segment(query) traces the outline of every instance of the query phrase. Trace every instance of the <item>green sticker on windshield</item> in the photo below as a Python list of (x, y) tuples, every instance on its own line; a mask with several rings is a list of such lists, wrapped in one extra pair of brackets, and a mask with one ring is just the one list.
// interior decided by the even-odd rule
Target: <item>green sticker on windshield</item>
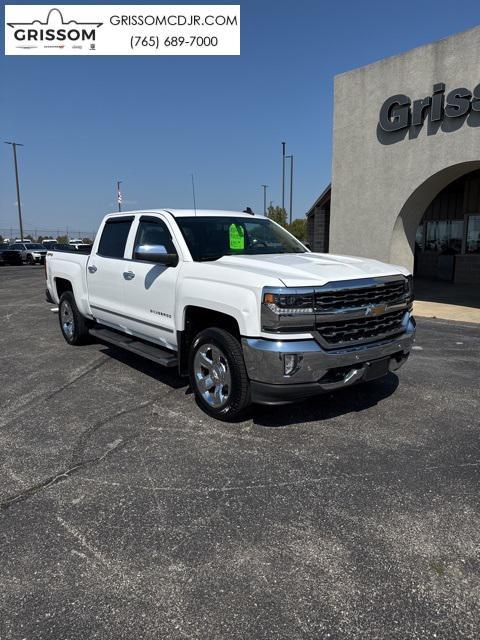
[(243, 250), (245, 245), (244, 233), (244, 229), (241, 225), (231, 224), (229, 228), (229, 245), (230, 249), (235, 250)]

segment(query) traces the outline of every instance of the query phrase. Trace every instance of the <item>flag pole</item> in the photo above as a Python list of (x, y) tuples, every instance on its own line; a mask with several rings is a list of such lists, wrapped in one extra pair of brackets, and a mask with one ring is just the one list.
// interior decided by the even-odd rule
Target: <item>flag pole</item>
[(122, 182), (123, 181), (117, 181), (117, 197), (118, 207), (118, 211), (121, 212), (122, 196), (120, 190), (120, 186)]

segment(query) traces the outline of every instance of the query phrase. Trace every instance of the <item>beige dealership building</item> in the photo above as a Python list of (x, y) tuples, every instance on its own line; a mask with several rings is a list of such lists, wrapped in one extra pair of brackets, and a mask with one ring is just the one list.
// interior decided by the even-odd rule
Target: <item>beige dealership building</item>
[(335, 77), (332, 185), (321, 194), (307, 214), (309, 240), (314, 250), (366, 256), (404, 265), (415, 270), (417, 274), (459, 282), (480, 283), (480, 27), (340, 75)]

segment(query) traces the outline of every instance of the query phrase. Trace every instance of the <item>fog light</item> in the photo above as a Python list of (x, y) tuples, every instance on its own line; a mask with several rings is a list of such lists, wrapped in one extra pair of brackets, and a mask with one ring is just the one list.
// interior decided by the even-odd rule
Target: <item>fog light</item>
[(284, 376), (291, 376), (297, 372), (300, 367), (302, 358), (301, 354), (284, 354)]

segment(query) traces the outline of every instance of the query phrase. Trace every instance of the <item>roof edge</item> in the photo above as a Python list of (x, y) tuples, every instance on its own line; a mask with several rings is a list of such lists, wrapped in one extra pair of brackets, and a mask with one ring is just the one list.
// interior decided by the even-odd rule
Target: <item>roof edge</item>
[(331, 193), (331, 188), (332, 186), (330, 182), (320, 195), (315, 201), (305, 215), (308, 217), (312, 214), (317, 206), (319, 206), (320, 202), (324, 199), (325, 199), (329, 192)]

